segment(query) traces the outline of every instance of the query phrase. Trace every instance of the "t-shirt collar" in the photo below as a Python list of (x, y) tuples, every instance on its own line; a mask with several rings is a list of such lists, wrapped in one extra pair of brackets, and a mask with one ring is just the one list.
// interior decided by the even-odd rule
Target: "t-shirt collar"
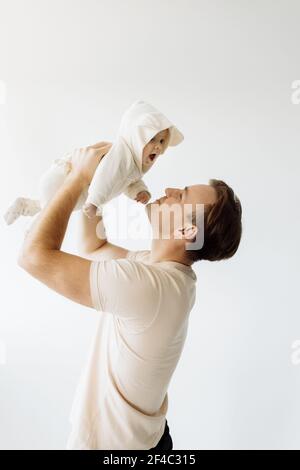
[(191, 277), (195, 280), (197, 280), (197, 278), (196, 274), (192, 268), (191, 266), (180, 263), (176, 261), (166, 260), (168, 261), (160, 261), (152, 263), (152, 264), (159, 265), (168, 266), (172, 268), (172, 267), (180, 270), (185, 273)]

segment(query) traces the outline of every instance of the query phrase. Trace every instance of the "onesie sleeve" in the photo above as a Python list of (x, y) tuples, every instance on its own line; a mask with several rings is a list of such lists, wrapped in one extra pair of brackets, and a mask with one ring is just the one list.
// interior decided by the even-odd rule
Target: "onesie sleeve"
[(128, 185), (123, 192), (129, 198), (134, 200), (138, 193), (142, 191), (145, 191), (149, 193), (149, 194), (151, 198), (151, 194), (148, 188), (142, 179), (140, 179)]
[(127, 184), (128, 178), (128, 174), (130, 174), (130, 159), (123, 147), (122, 141), (119, 140), (108, 153), (103, 158), (97, 168), (88, 190), (88, 196), (85, 204), (92, 204), (99, 207), (110, 201), (112, 199), (122, 193)]

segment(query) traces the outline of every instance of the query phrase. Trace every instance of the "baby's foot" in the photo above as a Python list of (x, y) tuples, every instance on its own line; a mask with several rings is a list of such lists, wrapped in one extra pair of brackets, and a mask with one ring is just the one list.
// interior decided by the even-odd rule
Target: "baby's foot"
[(20, 215), (28, 216), (32, 216), (39, 212), (41, 209), (39, 201), (20, 197), (19, 196), (9, 208), (3, 217), (8, 225), (12, 224)]

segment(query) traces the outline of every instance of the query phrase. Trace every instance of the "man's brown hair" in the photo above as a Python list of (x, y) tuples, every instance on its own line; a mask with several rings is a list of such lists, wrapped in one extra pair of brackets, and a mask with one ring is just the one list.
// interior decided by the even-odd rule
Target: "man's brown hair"
[[(186, 253), (189, 259), (194, 262), (201, 260), (218, 261), (232, 257), (236, 252), (240, 243), (242, 232), (242, 208), (239, 200), (232, 189), (223, 180), (210, 179), (209, 184), (216, 190), (217, 198), (217, 203), (206, 205), (204, 211), (204, 243), (202, 248), (198, 250), (187, 250)], [(192, 223), (196, 225), (196, 217), (194, 213)]]

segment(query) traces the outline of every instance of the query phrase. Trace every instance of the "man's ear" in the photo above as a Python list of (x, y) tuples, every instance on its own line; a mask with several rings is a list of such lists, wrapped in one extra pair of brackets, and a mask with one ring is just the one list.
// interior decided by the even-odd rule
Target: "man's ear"
[(188, 225), (184, 227), (177, 229), (175, 233), (177, 232), (179, 236), (179, 238), (185, 239), (186, 241), (190, 241), (194, 240), (197, 234), (198, 230), (197, 226), (195, 225)]

